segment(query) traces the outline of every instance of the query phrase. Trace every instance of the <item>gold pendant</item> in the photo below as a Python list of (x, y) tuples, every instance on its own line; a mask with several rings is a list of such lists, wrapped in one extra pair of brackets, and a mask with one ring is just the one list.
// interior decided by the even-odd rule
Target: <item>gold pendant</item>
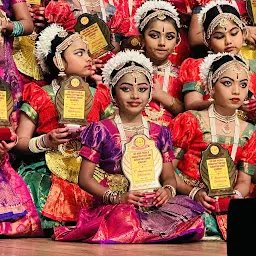
[(230, 128), (229, 123), (226, 123), (222, 125), (222, 131), (226, 134), (230, 134), (231, 133), (231, 129)]

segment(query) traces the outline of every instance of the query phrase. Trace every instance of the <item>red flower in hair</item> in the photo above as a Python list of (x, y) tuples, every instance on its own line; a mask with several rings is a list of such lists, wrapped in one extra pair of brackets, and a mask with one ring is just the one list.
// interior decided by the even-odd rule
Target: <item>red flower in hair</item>
[(50, 1), (45, 10), (45, 18), (48, 23), (55, 23), (64, 27), (65, 30), (74, 32), (74, 27), (77, 21), (72, 10), (71, 6), (65, 1), (63, 0), (53, 1), (54, 0)]

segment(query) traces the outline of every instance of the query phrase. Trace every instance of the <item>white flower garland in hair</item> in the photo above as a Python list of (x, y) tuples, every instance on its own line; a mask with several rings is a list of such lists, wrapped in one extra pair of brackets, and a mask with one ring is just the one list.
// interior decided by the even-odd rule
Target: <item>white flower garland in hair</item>
[(228, 5), (233, 7), (240, 13), (237, 5), (235, 1), (228, 1), (222, 0), (218, 0), (216, 1), (212, 1), (205, 5), (202, 9), (198, 15), (198, 22), (201, 27), (203, 27), (204, 19), (205, 21), (205, 16), (208, 11), (214, 7), (216, 7), (218, 5)]
[(35, 48), (35, 55), (41, 68), (44, 72), (49, 72), (49, 71), (45, 63), (45, 61), (49, 53), (51, 53), (51, 47), (52, 41), (56, 36), (59, 32), (65, 31), (64, 28), (54, 23), (53, 23), (42, 31), (39, 35), (38, 40), (36, 43)]
[(171, 4), (165, 1), (160, 0), (155, 0), (151, 1), (147, 1), (139, 7), (136, 11), (134, 18), (136, 25), (136, 26), (138, 29), (142, 21), (147, 15), (148, 12), (152, 10), (163, 10), (171, 13), (172, 14), (171, 16), (175, 21), (178, 27), (180, 27), (180, 22), (179, 15), (175, 7)]
[(107, 62), (102, 70), (102, 74), (103, 80), (105, 84), (110, 85), (111, 83), (111, 75), (114, 70), (120, 70), (125, 64), (129, 62), (133, 62), (138, 64), (145, 68), (152, 76), (153, 72), (153, 66), (149, 59), (149, 58), (146, 57), (141, 53), (135, 50), (124, 50), (126, 51), (119, 52)]

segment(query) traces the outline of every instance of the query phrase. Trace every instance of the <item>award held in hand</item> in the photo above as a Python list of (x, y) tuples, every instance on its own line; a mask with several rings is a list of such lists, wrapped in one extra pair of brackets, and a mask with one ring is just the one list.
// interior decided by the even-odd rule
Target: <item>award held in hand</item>
[(56, 105), (59, 115), (59, 123), (69, 128), (70, 132), (74, 132), (82, 125), (86, 125), (86, 118), (90, 111), (92, 107), (93, 102), (93, 98), (88, 85), (83, 79), (77, 76), (72, 76), (62, 82), (59, 90), (56, 95)]
[(110, 54), (110, 53), (114, 48), (112, 44), (111, 43), (111, 33), (107, 24), (96, 15), (93, 15), (85, 13), (85, 14), (80, 15), (75, 26), (75, 31), (81, 34), (89, 44), (89, 50), (90, 54), (93, 59), (101, 57), (101, 58), (105, 57)]
[(202, 156), (200, 164), (200, 174), (203, 181), (208, 189), (208, 195), (215, 198), (216, 202), (214, 206), (215, 206), (215, 213), (226, 213), (228, 210), (229, 203), (232, 197), (235, 193), (234, 190), (234, 184), (236, 176), (236, 168), (234, 163), (227, 149), (225, 149), (218, 143), (211, 143), (206, 150), (202, 152)]
[(10, 116), (13, 110), (13, 104), (14, 106), (13, 98), (11, 92), (9, 88), (9, 84), (4, 81), (5, 80), (0, 79), (0, 140), (2, 140), (9, 141), (11, 136), (10, 127), (12, 126), (10, 122)]
[(159, 180), (160, 175), (162, 171), (163, 161), (162, 156), (160, 152), (156, 146), (154, 141), (150, 139), (145, 135), (140, 134), (132, 137), (131, 141), (126, 144), (121, 163), (122, 169), (130, 184), (129, 190), (132, 191), (145, 192), (148, 200), (149, 205), (151, 205), (154, 195), (154, 190), (161, 187)]

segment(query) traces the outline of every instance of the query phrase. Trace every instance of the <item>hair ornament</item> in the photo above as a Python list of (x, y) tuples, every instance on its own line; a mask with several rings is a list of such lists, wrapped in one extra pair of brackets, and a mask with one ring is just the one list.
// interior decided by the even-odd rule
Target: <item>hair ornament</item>
[[(136, 27), (140, 30), (142, 31), (149, 21), (155, 17), (160, 20), (164, 20), (168, 17), (172, 18), (175, 22), (178, 28), (180, 28), (180, 20), (179, 15), (175, 7), (171, 4), (167, 2), (159, 0), (150, 0), (152, 1), (147, 1), (139, 7), (136, 11), (134, 18), (136, 23)], [(150, 14), (147, 13), (150, 12)]]

